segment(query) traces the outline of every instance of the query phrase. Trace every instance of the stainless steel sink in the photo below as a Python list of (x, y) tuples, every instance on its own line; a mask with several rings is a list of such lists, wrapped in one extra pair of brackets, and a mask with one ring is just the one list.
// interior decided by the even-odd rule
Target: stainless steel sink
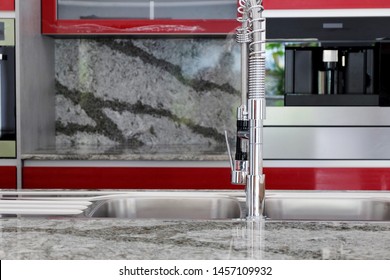
[(284, 192), (269, 194), (265, 201), (265, 209), (264, 214), (267, 219), (272, 220), (300, 220), (323, 221), (390, 221), (390, 200), (389, 193), (385, 192), (327, 192)]
[(140, 219), (232, 219), (242, 217), (242, 213), (239, 200), (233, 197), (217, 195), (210, 195), (199, 196), (195, 192), (191, 194), (184, 192), (173, 193), (167, 194), (141, 193), (141, 196), (132, 196), (128, 197), (111, 199), (99, 202), (90, 207), (90, 210), (86, 212), (86, 217), (99, 218), (117, 218)]
[[(96, 218), (156, 219), (230, 219), (245, 218), (245, 196), (243, 192), (233, 192), (225, 194), (213, 192), (181, 191), (177, 192), (135, 192), (128, 196), (104, 200), (98, 202), (89, 207), (89, 210), (85, 213), (87, 217)], [(265, 218), (269, 220), (286, 220), (333, 221), (390, 221), (390, 193), (386, 192), (331, 192), (327, 191), (319, 192), (289, 191), (268, 191), (266, 195), (264, 213)]]
[[(31, 216), (32, 210), (34, 214), (43, 217), (51, 217), (53, 211), (59, 215), (66, 215), (70, 206), (75, 215), (68, 213), (74, 217), (86, 218), (158, 219), (236, 219), (245, 218), (245, 191), (147, 191), (99, 192), (62, 192), (46, 195), (41, 192), (28, 193), (24, 192), (22, 201), (20, 196), (3, 195), (0, 206), (0, 217)], [(357, 192), (335, 191), (271, 191), (266, 192), (264, 215), (267, 220), (278, 220), (286, 221), (295, 220), (318, 221), (390, 221), (390, 192)], [(11, 204), (18, 209), (18, 215), (10, 215), (5, 209), (12, 212)], [(50, 207), (50, 215), (46, 207)], [(36, 209), (36, 204), (41, 205)], [(22, 205), (27, 209), (21, 209)]]

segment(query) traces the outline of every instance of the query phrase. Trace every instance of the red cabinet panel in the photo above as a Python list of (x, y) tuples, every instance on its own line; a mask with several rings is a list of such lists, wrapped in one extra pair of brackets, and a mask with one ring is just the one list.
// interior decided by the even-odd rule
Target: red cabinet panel
[(362, 8), (390, 8), (390, 0), (263, 0), (264, 7), (267, 9), (339, 9)]
[(17, 185), (17, 176), (16, 167), (14, 166), (0, 166), (0, 189), (15, 189)]
[[(227, 34), (233, 32), (239, 25), (235, 18), (229, 19), (157, 19), (153, 20), (145, 19), (59, 19), (57, 16), (58, 12), (57, 7), (57, 0), (42, 0), (42, 33), (50, 35), (62, 34), (67, 35), (109, 34)], [(267, 10), (290, 9), (340, 9), (373, 8), (390, 8), (390, 0), (283, 0), (264, 0), (263, 3)], [(14, 7), (14, 0), (2, 0), (0, 5)]]
[(154, 20), (142, 19), (81, 19), (83, 20), (58, 19), (57, 14), (57, 9), (56, 0), (42, 0), (42, 33), (49, 35), (63, 34), (70, 35), (105, 34), (226, 34), (233, 31), (239, 24), (235, 18), (229, 19), (187, 19), (158, 19)]
[(150, 168), (112, 167), (24, 167), (23, 172), (23, 188), (57, 188), (80, 189), (230, 189), (235, 188), (229, 183), (230, 174), (230, 170), (225, 168)]
[(15, 9), (15, 0), (1, 0), (0, 3), (0, 10), (5, 11), (14, 11)]
[[(40, 188), (47, 189), (173, 189), (244, 189), (244, 186), (234, 186), (230, 184), (230, 168), (163, 168), (101, 167), (23, 167), (23, 188), (28, 189)], [(390, 191), (390, 168), (263, 168), (266, 175), (266, 188), (277, 190), (384, 190)]]

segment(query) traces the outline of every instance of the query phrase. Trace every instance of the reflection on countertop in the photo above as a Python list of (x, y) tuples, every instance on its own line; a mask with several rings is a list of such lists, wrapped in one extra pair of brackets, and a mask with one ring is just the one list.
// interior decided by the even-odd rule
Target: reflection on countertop
[(178, 221), (109, 219), (74, 219), (70, 218), (50, 219), (12, 218), (14, 219), (0, 219), (0, 259), (7, 259), (377, 259), (390, 259), (390, 223), (317, 222), (281, 222), (263, 221), (256, 223), (243, 220), (197, 221), (182, 220)]

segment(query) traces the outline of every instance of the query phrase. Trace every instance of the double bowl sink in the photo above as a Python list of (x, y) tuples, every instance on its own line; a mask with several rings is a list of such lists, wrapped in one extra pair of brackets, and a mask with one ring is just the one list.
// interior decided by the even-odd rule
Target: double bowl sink
[[(180, 191), (176, 192), (137, 192), (111, 199), (104, 200), (93, 203), (84, 213), (85, 217), (98, 218), (150, 219), (241, 219), (246, 217), (245, 196), (244, 192), (213, 192)], [(390, 221), (390, 193), (384, 192), (332, 192), (320, 191), (316, 192), (292, 191), (267, 191), (263, 214), (266, 219), (273, 220), (299, 220), (322, 221)]]
[[(98, 192), (93, 195), (89, 194), (82, 196), (76, 192), (66, 195), (59, 194), (47, 196), (40, 196), (40, 199), (46, 199), (45, 203), (52, 201), (49, 205), (53, 205), (58, 209), (59, 205), (64, 205), (68, 207), (75, 207), (67, 205), (77, 201), (83, 207), (78, 214), (71, 216), (79, 218), (106, 218), (129, 219), (167, 219), (172, 220), (185, 219), (208, 220), (244, 219), (246, 217), (245, 196), (244, 191), (130, 191), (128, 192), (110, 192), (104, 195)], [(266, 191), (263, 214), (266, 219), (270, 220), (333, 221), (390, 221), (390, 192), (341, 192), (319, 191)], [(7, 205), (13, 200), (18, 203), (27, 202), (30, 207), (36, 207), (38, 193), (31, 196), (17, 195), (13, 197), (5, 197), (0, 195), (2, 205)], [(50, 217), (54, 215), (36, 213), (32, 215), (24, 214), (18, 216), (38, 216)], [(13, 217), (19, 215), (2, 215), (0, 210), (0, 217)], [(64, 212), (67, 209), (59, 209)]]

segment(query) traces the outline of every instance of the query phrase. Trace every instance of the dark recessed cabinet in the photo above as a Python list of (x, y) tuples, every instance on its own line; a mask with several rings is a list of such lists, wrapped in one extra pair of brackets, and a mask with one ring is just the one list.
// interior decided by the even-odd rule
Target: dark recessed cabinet
[(15, 82), (15, 47), (14, 24), (14, 19), (0, 19), (0, 158), (16, 158), (16, 105)]

